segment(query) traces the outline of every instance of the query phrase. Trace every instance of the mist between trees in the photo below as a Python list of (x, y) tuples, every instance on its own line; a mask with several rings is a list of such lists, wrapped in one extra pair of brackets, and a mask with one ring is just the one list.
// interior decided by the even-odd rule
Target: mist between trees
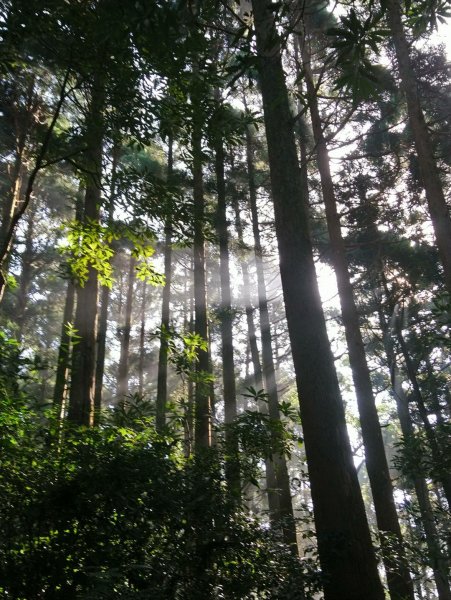
[(434, 43), (437, 27), (449, 18), (449, 3), (390, 0), (365, 2), (229, 1), (4, 0), (1, 5), (0, 162), (1, 170), (0, 291), (0, 596), (8, 600), (146, 598), (157, 599), (450, 600), (451, 413), (450, 364), (451, 222), (449, 212), (451, 84), (445, 48)]

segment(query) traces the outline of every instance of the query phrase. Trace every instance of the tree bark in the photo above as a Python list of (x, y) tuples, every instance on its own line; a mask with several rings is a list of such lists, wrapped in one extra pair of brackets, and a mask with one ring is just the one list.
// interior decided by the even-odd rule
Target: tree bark
[(136, 258), (131, 254), (129, 261), (129, 268), (127, 280), (127, 287), (124, 320), (124, 325), (121, 332), (121, 345), (120, 358), (118, 368), (118, 374), (117, 397), (121, 403), (129, 392), (129, 355), (130, 349), (131, 327), (133, 305), (134, 289), (134, 284), (136, 276)]
[[(164, 256), (164, 265), (165, 283), (162, 296), (162, 305), (161, 326), (162, 334), (160, 338), (160, 344), (158, 365), (157, 386), (156, 413), (156, 425), (157, 431), (162, 431), (165, 425), (166, 417), (167, 391), (168, 365), (168, 341), (166, 336), (169, 332), (170, 318), (170, 306), (172, 275), (172, 251), (171, 228), (170, 218), (166, 218), (165, 233)], [(173, 139), (170, 135), (168, 142), (167, 177), (167, 181), (170, 182), (173, 174)]]
[[(202, 131), (203, 119), (202, 114), (198, 107), (194, 106), (192, 145), (193, 164), (192, 168), (193, 176), (194, 226), (193, 256), (194, 260), (194, 312), (195, 318), (194, 331), (208, 344), (209, 339), (208, 328), (206, 282), (204, 224), (205, 203), (203, 187), (202, 148)], [(211, 376), (209, 350), (199, 349), (196, 368), (195, 405), (195, 451), (211, 447), (211, 395), (210, 382), (206, 380)], [(193, 103), (197, 104), (201, 100), (193, 95)]]
[[(215, 169), (217, 193), (216, 231), (219, 242), (220, 265), (219, 263), (221, 297), (219, 318), (220, 322), (224, 409), (224, 420), (226, 427), (235, 421), (237, 414), (237, 405), (234, 360), (233, 333), (233, 320), (230, 276), (229, 241), (227, 214), (224, 155), (223, 140), (218, 140), (215, 145)], [(225, 441), (227, 446), (227, 454), (230, 458), (226, 467), (226, 474), (228, 481), (229, 489), (236, 498), (240, 496), (240, 478), (238, 458), (239, 451), (236, 436), (232, 434), (231, 429), (226, 429)]]
[(402, 22), (402, 12), (400, 0), (387, 0), (389, 26), (395, 50), (402, 87), (406, 98), (409, 122), (413, 136), (419, 164), (422, 182), (425, 190), (427, 202), (440, 258), (444, 269), (444, 280), (449, 294), (451, 294), (451, 220), (434, 154), (431, 138), (421, 105), (418, 88), (409, 53), (409, 46)]
[(343, 323), (359, 413), (367, 470), (370, 482), (380, 539), (389, 592), (392, 600), (414, 600), (414, 591), (406, 561), (401, 531), (394, 501), (392, 484), (368, 366), (366, 359), (365, 348), (360, 328), (359, 316), (347, 263), (345, 242), (342, 235), (340, 220), (330, 168), (328, 149), (323, 131), (315, 85), (312, 74), (307, 39), (301, 41), (297, 38), (302, 55), (304, 73), (316, 150), (316, 155), (330, 241), (332, 262), (336, 277)]
[(346, 422), (317, 283), (305, 200), (301, 195), (302, 188), (287, 90), (281, 62), (281, 53), (272, 8), (265, 0), (253, 0), (258, 59), (268, 150), (276, 229), (280, 259), (281, 277), (298, 391), (311, 488), (320, 561), (324, 575), (325, 600), (382, 600), (384, 595), (377, 571), (377, 566), (346, 427)]
[[(73, 348), (72, 357), (72, 372), (69, 403), (68, 419), (78, 425), (91, 426), (94, 421), (94, 409), (96, 354), (98, 286), (98, 277), (97, 272), (94, 268), (90, 267), (87, 281), (84, 286), (77, 285), (76, 312), (75, 316), (74, 327), (79, 338)], [(100, 217), (102, 161), (104, 127), (103, 122), (104, 89), (100, 77), (96, 76), (93, 82), (86, 132), (87, 144), (86, 161), (88, 165), (87, 179), (83, 210), (83, 222), (98, 222)]]
[(65, 413), (65, 407), (67, 395), (67, 389), (70, 362), (71, 344), (71, 337), (67, 326), (72, 322), (75, 304), (75, 287), (73, 281), (69, 280), (67, 286), (61, 333), (60, 344), (58, 354), (56, 374), (53, 397), (53, 403), (59, 420), (63, 420)]

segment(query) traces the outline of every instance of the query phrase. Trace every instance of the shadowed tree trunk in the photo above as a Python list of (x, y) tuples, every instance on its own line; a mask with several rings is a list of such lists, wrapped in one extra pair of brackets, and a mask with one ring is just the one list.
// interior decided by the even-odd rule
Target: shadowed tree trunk
[(444, 270), (444, 278), (447, 289), (451, 295), (451, 220), (435, 158), (431, 138), (421, 105), (417, 83), (417, 79), (414, 73), (409, 52), (409, 44), (407, 40), (402, 22), (402, 5), (400, 0), (387, 0), (389, 26), (391, 31), (391, 36), (395, 49), (401, 84), (406, 98), (408, 117), (414, 140), (419, 163), (420, 171), (439, 254)]
[(377, 566), (346, 427), (346, 422), (317, 283), (309, 228), (306, 201), (301, 195), (302, 188), (287, 90), (281, 62), (280, 47), (271, 6), (264, 0), (253, 0), (259, 71), (262, 94), (277, 238), (280, 258), (281, 277), (298, 391), (308, 467), (309, 471), (320, 562), (324, 573), (325, 600), (382, 600), (384, 595), (377, 571)]
[(125, 396), (129, 394), (129, 357), (130, 349), (131, 327), (133, 305), (134, 289), (134, 285), (136, 277), (136, 258), (131, 254), (129, 261), (129, 268), (127, 280), (127, 288), (125, 305), (124, 324), (121, 333), (121, 345), (120, 358), (118, 368), (118, 383), (117, 394), (119, 401), (124, 401)]
[[(69, 390), (68, 382), (71, 358), (71, 347), (72, 341), (70, 332), (68, 327), (73, 321), (76, 295), (76, 288), (73, 280), (69, 279), (67, 283), (66, 295), (63, 316), (60, 344), (58, 354), (53, 400), (54, 406), (56, 407), (58, 418), (62, 420), (65, 416), (67, 399), (67, 395)], [(80, 186), (76, 199), (75, 206), (75, 218), (77, 221), (81, 220), (83, 205), (83, 192)]]
[[(218, 140), (215, 145), (215, 168), (217, 191), (217, 200), (216, 230), (219, 241), (220, 263), (219, 267), (220, 275), (221, 300), (220, 307), (221, 350), (222, 360), (224, 409), (224, 421), (226, 425), (232, 424), (237, 417), (237, 406), (234, 361), (233, 334), (233, 321), (229, 257), (229, 239), (226, 208), (226, 197), (224, 151), (222, 140)], [(238, 460), (238, 445), (236, 436), (230, 434), (230, 430), (226, 430), (226, 443), (231, 457), (228, 462), (226, 473), (230, 490), (235, 497), (240, 495), (240, 478)]]
[(331, 247), (331, 258), (336, 277), (343, 323), (358, 406), (367, 470), (370, 482), (383, 556), (391, 600), (413, 600), (414, 592), (405, 558), (402, 536), (393, 495), (393, 489), (368, 366), (366, 359), (365, 348), (360, 328), (359, 315), (355, 300), (348, 267), (345, 244), (342, 233), (330, 168), (328, 149), (323, 131), (316, 90), (311, 69), (308, 45), (309, 39), (300, 40), (298, 35), (297, 40), (300, 47), (315, 144), (318, 169), (320, 174), (321, 186)]
[(139, 346), (138, 376), (138, 393), (142, 398), (144, 391), (144, 372), (145, 336), (146, 314), (147, 292), (147, 284), (145, 280), (142, 283), (141, 315)]
[(71, 337), (67, 326), (72, 322), (75, 304), (75, 285), (70, 279), (67, 283), (66, 297), (64, 309), (60, 343), (58, 354), (56, 376), (53, 397), (53, 402), (57, 412), (58, 418), (62, 420), (64, 418), (67, 393), (67, 387), (69, 371), (71, 347)]
[[(201, 99), (193, 95), (193, 110), (192, 159), (194, 214), (194, 240), (193, 247), (194, 269), (194, 313), (195, 317), (194, 330), (208, 345), (209, 337), (208, 330), (206, 280), (205, 255), (204, 221), (205, 217), (205, 204), (203, 187), (202, 148), (202, 137), (203, 117), (202, 112), (196, 105)], [(207, 448), (211, 446), (211, 392), (209, 379), (211, 375), (209, 353), (208, 349), (199, 349), (196, 368), (195, 403), (195, 447), (196, 451)]]
[[(92, 425), (94, 416), (97, 324), (98, 280), (97, 272), (91, 265), (87, 281), (83, 286), (77, 285), (76, 312), (75, 316), (74, 327), (79, 338), (73, 348), (72, 357), (72, 370), (68, 417), (71, 421), (79, 425)], [(85, 156), (87, 165), (86, 187), (83, 210), (83, 221), (86, 225), (90, 222), (97, 223), (100, 217), (102, 164), (104, 88), (99, 76), (95, 76), (92, 88), (89, 111), (86, 126), (86, 138), (88, 149)]]
[[(170, 218), (166, 219), (165, 231), (164, 258), (164, 267), (165, 283), (162, 296), (162, 307), (161, 326), (162, 334), (160, 338), (160, 344), (158, 365), (157, 388), (156, 411), (156, 429), (161, 432), (165, 425), (166, 415), (167, 393), (168, 363), (168, 341), (166, 336), (169, 332), (170, 316), (170, 305), (172, 274), (172, 251), (171, 228)], [(167, 181), (170, 182), (173, 174), (173, 139), (170, 135), (168, 142), (167, 177)]]

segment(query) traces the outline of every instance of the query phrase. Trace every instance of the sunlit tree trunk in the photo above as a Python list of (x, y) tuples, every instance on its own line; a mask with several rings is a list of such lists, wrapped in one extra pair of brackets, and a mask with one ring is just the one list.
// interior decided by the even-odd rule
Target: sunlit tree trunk
[[(263, 259), (263, 252), (260, 233), (257, 204), (257, 195), (251, 130), (247, 129), (246, 134), (246, 153), (249, 188), (249, 196), (252, 220), (257, 277), (259, 312), (260, 319), (263, 375), (265, 386), (265, 390), (268, 395), (268, 409), (270, 418), (276, 421), (280, 421), (279, 400), (273, 354), (271, 327), (268, 306)], [(295, 549), (297, 549), (296, 530), (292, 505), (289, 476), (285, 457), (274, 452), (272, 464), (276, 477), (278, 498), (278, 506), (277, 521), (281, 521), (285, 541)]]
[(408, 43), (402, 22), (402, 5), (400, 0), (387, 0), (389, 26), (391, 31), (391, 38), (394, 44), (401, 83), (406, 98), (409, 122), (412, 131), (420, 169), (422, 183), (424, 187), (430, 215), (440, 258), (444, 269), (444, 277), (447, 290), (451, 295), (451, 220), (435, 158), (431, 138), (421, 105), (416, 77), (411, 62)]
[(119, 401), (123, 401), (129, 392), (129, 361), (132, 315), (134, 291), (134, 286), (136, 275), (136, 258), (131, 254), (129, 261), (129, 267), (127, 281), (127, 288), (125, 306), (123, 327), (121, 327), (121, 343), (120, 356), (118, 368), (118, 377), (117, 394)]
[(280, 260), (281, 277), (298, 391), (307, 460), (309, 471), (320, 562), (324, 573), (325, 600), (382, 600), (384, 595), (377, 571), (377, 566), (346, 427), (345, 416), (329, 341), (316, 278), (305, 199), (300, 195), (302, 187), (295, 143), (292, 120), (272, 7), (264, 0), (253, 0), (259, 71), (263, 102), (276, 230)]
[[(253, 369), (254, 386), (257, 391), (264, 389), (263, 380), (263, 374), (257, 342), (257, 338), (250, 292), (250, 280), (247, 259), (243, 258), (240, 265), (243, 277), (243, 299), (245, 307), (249, 344)], [(275, 470), (273, 463), (270, 459), (265, 459), (266, 484), (267, 488), (269, 516), (271, 522), (274, 527), (278, 526), (280, 512), (279, 493)], [(234, 196), (235, 225), (240, 245), (244, 246), (242, 224), (240, 214), (238, 199)], [(262, 412), (267, 412), (267, 407), (264, 402), (257, 408)]]
[[(372, 492), (377, 523), (381, 536), (382, 553), (391, 600), (413, 600), (414, 592), (408, 568), (406, 563), (401, 531), (394, 501), (392, 484), (368, 366), (360, 327), (359, 316), (347, 263), (345, 243), (343, 239), (331, 173), (328, 150), (322, 126), (318, 103), (316, 87), (313, 79), (310, 62), (308, 39), (300, 41), (298, 37), (303, 63), (303, 69), (312, 124), (319, 173), (331, 248), (332, 263), (335, 273), (350, 364), (356, 394), (365, 453), (365, 459)], [(393, 554), (396, 547), (396, 558)]]
[[(94, 415), (97, 321), (98, 287), (98, 277), (97, 272), (94, 268), (90, 267), (87, 281), (84, 286), (77, 285), (76, 311), (74, 325), (76, 333), (79, 338), (73, 348), (72, 357), (72, 369), (68, 417), (71, 421), (79, 425), (93, 425)], [(88, 167), (86, 177), (86, 187), (83, 210), (83, 220), (85, 224), (99, 221), (100, 216), (103, 137), (103, 120), (104, 90), (99, 76), (95, 76), (92, 88), (90, 103), (86, 126), (86, 138), (88, 149), (85, 156)]]
[[(167, 391), (168, 367), (168, 341), (166, 336), (169, 332), (170, 316), (170, 306), (172, 275), (172, 251), (171, 228), (170, 218), (167, 216), (165, 228), (164, 259), (164, 267), (165, 283), (162, 296), (162, 305), (161, 324), (162, 334), (160, 338), (160, 344), (158, 365), (157, 388), (156, 411), (156, 427), (159, 432), (164, 428), (166, 417)], [(170, 135), (168, 142), (167, 175), (167, 182), (171, 181), (173, 170), (173, 139)]]

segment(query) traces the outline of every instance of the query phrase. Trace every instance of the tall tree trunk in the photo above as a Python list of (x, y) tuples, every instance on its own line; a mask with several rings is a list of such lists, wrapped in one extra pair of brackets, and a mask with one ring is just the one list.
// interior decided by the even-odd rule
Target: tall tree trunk
[(63, 420), (65, 413), (65, 407), (67, 395), (67, 387), (70, 363), (71, 343), (71, 337), (67, 326), (72, 322), (75, 304), (75, 286), (72, 280), (68, 280), (67, 286), (61, 333), (60, 342), (58, 353), (57, 366), (53, 397), (53, 403), (59, 420)]
[[(100, 310), (98, 321), (96, 364), (94, 402), (94, 424), (98, 424), (102, 407), (103, 384), (106, 353), (106, 345), (110, 299), (110, 290), (107, 286), (103, 286), (101, 291)], [(120, 150), (119, 144), (117, 142), (113, 147), (112, 154), (111, 185), (108, 212), (108, 225), (112, 223), (114, 214), (116, 191), (117, 168), (119, 160)]]
[[(94, 416), (97, 324), (98, 282), (97, 270), (90, 266), (87, 283), (83, 286), (77, 285), (76, 312), (75, 316), (74, 327), (79, 338), (73, 348), (72, 357), (72, 370), (68, 417), (75, 424), (88, 426), (93, 424)], [(93, 222), (97, 223), (100, 218), (102, 159), (104, 127), (103, 121), (104, 91), (100, 76), (95, 76), (93, 83), (86, 127), (86, 138), (88, 149), (86, 153), (87, 171), (87, 179), (83, 210), (83, 219), (85, 223)]]
[[(205, 255), (204, 221), (205, 204), (203, 186), (202, 151), (202, 134), (203, 116), (199, 109), (194, 105), (193, 132), (192, 136), (193, 174), (194, 226), (194, 242), (193, 246), (194, 268), (194, 296), (195, 332), (208, 344), (209, 339), (208, 330), (206, 280)], [(208, 349), (199, 349), (196, 367), (195, 405), (195, 447), (196, 451), (207, 448), (211, 446), (211, 392), (209, 379), (211, 375), (209, 353)], [(193, 103), (201, 102), (199, 98), (193, 97)]]
[[(165, 284), (163, 290), (162, 299), (161, 332), (158, 366), (157, 387), (156, 412), (156, 425), (157, 431), (162, 431), (165, 425), (166, 417), (167, 391), (168, 365), (168, 343), (167, 334), (169, 333), (170, 315), (170, 306), (172, 275), (172, 251), (171, 228), (170, 218), (168, 216), (165, 226), (164, 263)], [(168, 142), (167, 177), (168, 184), (171, 182), (173, 171), (173, 137), (170, 136)]]
[(136, 258), (131, 254), (129, 261), (129, 268), (127, 280), (127, 288), (125, 305), (124, 324), (121, 334), (121, 346), (119, 363), (118, 368), (118, 378), (117, 395), (120, 402), (124, 401), (124, 397), (128, 395), (129, 389), (129, 357), (130, 349), (131, 327), (133, 303), (134, 291), (134, 284), (136, 276)]
[(318, 169), (320, 174), (322, 192), (330, 241), (332, 262), (336, 277), (342, 317), (359, 412), (367, 471), (369, 477), (378, 527), (380, 534), (382, 553), (391, 600), (414, 600), (414, 591), (405, 557), (402, 536), (393, 495), (393, 489), (368, 366), (360, 326), (358, 309), (356, 305), (347, 262), (345, 243), (343, 239), (331, 173), (327, 144), (323, 133), (315, 83), (312, 74), (308, 49), (308, 40), (301, 41), (297, 38), (302, 54), (303, 66), (315, 144)]
[[(426, 481), (420, 474), (414, 473), (412, 478), (424, 530), (425, 538), (434, 575), (439, 600), (451, 600), (451, 595), (447, 573), (448, 568), (440, 547), (439, 535), (436, 527)], [(415, 434), (409, 410), (409, 403), (402, 386), (402, 381), (397, 364), (392, 337), (392, 330), (381, 309), (379, 311), (379, 319), (384, 337), (384, 346), (391, 375), (391, 383), (397, 406), (398, 415), (404, 440), (407, 444), (414, 439)], [(396, 328), (394, 317), (394, 327)]]
[[(67, 398), (69, 390), (69, 377), (71, 362), (71, 343), (72, 345), (71, 333), (68, 328), (73, 322), (76, 296), (76, 288), (73, 280), (71, 277), (67, 283), (66, 294), (58, 356), (53, 397), (53, 401), (59, 419), (63, 420), (65, 416), (67, 407)], [(81, 221), (83, 210), (83, 190), (81, 184), (76, 197), (75, 206), (75, 220)]]
[[(248, 338), (254, 374), (253, 375), (255, 388), (258, 391), (264, 389), (263, 380), (263, 374), (257, 342), (257, 338), (250, 292), (250, 281), (248, 265), (246, 259), (241, 260), (241, 268), (243, 276), (243, 299), (245, 307), (247, 327), (248, 329)], [(274, 527), (278, 527), (280, 516), (279, 491), (273, 462), (268, 457), (265, 461), (266, 481), (267, 489), (269, 516), (271, 523)], [(234, 196), (235, 224), (240, 245), (244, 246), (242, 224), (239, 209), (238, 199)], [(267, 412), (267, 405), (263, 403), (257, 408), (262, 412)]]
[(298, 390), (308, 467), (309, 471), (320, 562), (324, 573), (325, 600), (382, 600), (384, 595), (377, 571), (377, 566), (346, 427), (346, 422), (317, 283), (305, 200), (301, 195), (302, 188), (287, 90), (281, 60), (280, 46), (275, 26), (272, 6), (264, 0), (253, 0), (258, 59), (268, 150), (276, 229), (280, 259), (281, 277)]
[[(219, 242), (220, 264), (219, 263), (221, 296), (220, 309), (221, 351), (222, 357), (223, 390), (224, 406), (224, 416), (225, 426), (230, 425), (235, 421), (237, 414), (237, 404), (234, 362), (232, 302), (230, 276), (229, 245), (229, 236), (228, 232), (225, 175), (223, 140), (218, 140), (215, 145), (215, 168), (217, 191), (217, 201), (216, 230)], [(226, 473), (230, 490), (234, 496), (238, 497), (240, 493), (240, 478), (238, 458), (238, 445), (236, 436), (231, 433), (230, 429), (226, 429), (226, 444), (228, 448), (227, 455), (231, 457), (228, 461)]]
[[(273, 356), (272, 339), (267, 297), (265, 276), (263, 262), (263, 253), (259, 227), (253, 151), (251, 131), (247, 128), (246, 135), (246, 153), (249, 189), (249, 196), (252, 220), (257, 278), (259, 310), (261, 333), (262, 359), (263, 375), (266, 392), (268, 396), (268, 406), (270, 418), (276, 421), (280, 421), (279, 398)], [(291, 496), (289, 476), (285, 457), (274, 452), (273, 461), (273, 466), (276, 476), (279, 497), (278, 502), (279, 506), (277, 518), (281, 521), (285, 542), (297, 550), (296, 530)]]
[(416, 77), (414, 73), (409, 53), (409, 46), (402, 23), (402, 5), (400, 0), (388, 0), (387, 4), (389, 25), (396, 54), (399, 73), (403, 90), (406, 98), (409, 122), (414, 139), (420, 170), (422, 182), (424, 187), (430, 215), (440, 257), (444, 270), (444, 277), (447, 290), (451, 295), (451, 220), (442, 185), (434, 156), (433, 146), (420, 101)]
[(144, 392), (144, 365), (145, 343), (145, 334), (146, 316), (147, 294), (147, 284), (145, 280), (142, 283), (141, 315), (139, 346), (138, 376), (138, 393), (141, 398)]

